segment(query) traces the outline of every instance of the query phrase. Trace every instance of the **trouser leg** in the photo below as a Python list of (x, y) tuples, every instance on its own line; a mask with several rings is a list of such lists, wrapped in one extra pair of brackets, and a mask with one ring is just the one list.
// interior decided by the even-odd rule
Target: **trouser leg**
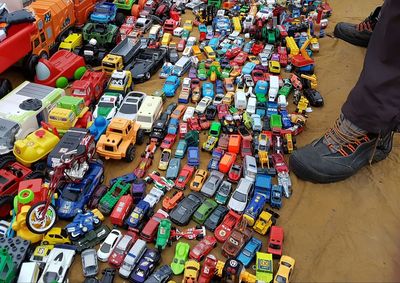
[(358, 81), (350, 93), (342, 108), (342, 112), (346, 118), (359, 127), (371, 133), (386, 133), (394, 129), (400, 122), (400, 0), (386, 0), (382, 8), (379, 20), (375, 28), (370, 41), (364, 63), (363, 69)]

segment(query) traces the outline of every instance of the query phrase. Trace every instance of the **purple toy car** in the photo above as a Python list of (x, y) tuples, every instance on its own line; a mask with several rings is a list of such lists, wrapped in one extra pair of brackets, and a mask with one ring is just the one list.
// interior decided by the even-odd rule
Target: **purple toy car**
[(138, 204), (138, 202), (144, 198), (146, 189), (146, 182), (142, 179), (136, 179), (133, 183), (131, 191), (131, 194), (133, 198), (133, 204)]
[(197, 69), (195, 67), (191, 67), (189, 70), (189, 72), (188, 77), (192, 79), (197, 78)]
[(145, 253), (136, 267), (131, 273), (129, 277), (129, 281), (131, 282), (140, 283), (144, 282), (150, 275), (154, 270), (156, 266), (160, 259), (160, 254), (157, 250), (153, 249), (148, 249)]

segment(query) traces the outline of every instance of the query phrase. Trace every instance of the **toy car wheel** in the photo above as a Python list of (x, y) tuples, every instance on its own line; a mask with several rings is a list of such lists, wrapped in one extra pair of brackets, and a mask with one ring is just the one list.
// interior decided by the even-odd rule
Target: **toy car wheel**
[(34, 198), (34, 194), (32, 190), (28, 189), (24, 189), (20, 191), (17, 196), (18, 200), (19, 203), (23, 204), (27, 204), (31, 202)]
[[(29, 210), (26, 217), (26, 224), (29, 230), (34, 233), (39, 234), (43, 234), (49, 231), (54, 225), (56, 221), (56, 211), (55, 207), (51, 204), (50, 204), (45, 212), (44, 209), (46, 205), (46, 201), (41, 201), (32, 206)], [(40, 219), (40, 216), (43, 216), (43, 219)]]
[(141, 129), (140, 128), (137, 132), (136, 140), (136, 144), (141, 145), (143, 144), (145, 136), (145, 132)]
[(6, 155), (2, 157), (1, 156), (0, 163), (0, 169), (4, 168), (4, 167), (10, 163), (15, 162), (16, 160), (16, 158), (12, 155)]
[(95, 227), (99, 226), (101, 223), (100, 219), (96, 218), (94, 218), (93, 221)]
[(0, 98), (2, 98), (12, 90), (12, 86), (9, 80), (3, 79), (1, 79), (0, 82)]
[(158, 176), (160, 176), (162, 175), (158, 172), (153, 173)]
[(88, 230), (88, 229), (85, 225), (83, 228), (82, 226), (82, 230), (85, 234)]
[(148, 71), (145, 75), (146, 80), (149, 80), (151, 77), (151, 75)]
[(133, 145), (129, 145), (129, 146), (126, 152), (125, 161), (130, 162), (134, 160), (135, 154), (135, 149)]
[(200, 234), (196, 236), (196, 240), (200, 240), (204, 238), (204, 235), (202, 234)]

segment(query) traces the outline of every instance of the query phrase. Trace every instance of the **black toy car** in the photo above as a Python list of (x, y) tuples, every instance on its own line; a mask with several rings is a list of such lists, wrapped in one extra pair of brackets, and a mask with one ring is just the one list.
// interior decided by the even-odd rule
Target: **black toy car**
[(154, 272), (145, 282), (146, 283), (163, 283), (167, 282), (172, 275), (172, 270), (170, 266), (168, 265), (163, 265)]
[(311, 106), (318, 107), (320, 107), (324, 105), (324, 101), (322, 96), (321, 95), (317, 90), (311, 89), (305, 89), (303, 93), (305, 97), (309, 100)]
[(138, 283), (143, 283), (149, 276), (154, 270), (158, 262), (160, 261), (161, 257), (160, 253), (157, 250), (153, 249), (148, 249), (143, 256), (138, 264), (135, 268), (131, 273), (129, 277), (129, 281), (131, 282)]
[(213, 231), (214, 231), (219, 224), (220, 224), (224, 217), (228, 212), (229, 210), (226, 206), (222, 205), (218, 205), (218, 206), (205, 221), (204, 225), (208, 230)]
[(105, 225), (102, 225), (94, 230), (93, 230), (86, 233), (83, 238), (78, 239), (80, 240), (72, 241), (75, 247), (76, 245), (76, 251), (79, 253), (86, 249), (91, 248), (92, 248), (98, 244), (99, 244), (107, 237), (110, 232), (111, 231), (109, 227)]
[(208, 105), (205, 111), (205, 113), (207, 120), (211, 120), (210, 121), (214, 120), (215, 117), (217, 113), (217, 107), (215, 105), (211, 104), (209, 105)]
[(156, 139), (159, 144), (164, 138), (166, 136), (167, 128), (168, 121), (164, 119), (158, 119), (153, 125), (150, 135), (150, 139)]
[(103, 275), (99, 282), (100, 283), (112, 283), (114, 282), (115, 272), (116, 274), (116, 269), (114, 268), (105, 268), (102, 273)]
[(191, 217), (194, 213), (200, 206), (205, 199), (205, 197), (199, 193), (197, 192), (193, 192), (188, 195), (171, 211), (170, 216), (171, 221), (180, 226), (184, 226), (188, 224), (191, 218)]
[(142, 82), (150, 79), (152, 75), (158, 71), (162, 66), (166, 58), (166, 50), (162, 48), (145, 48), (140, 50), (138, 54), (131, 64), (126, 68), (130, 70), (133, 80), (136, 82)]
[(102, 184), (95, 190), (89, 201), (87, 205), (88, 208), (91, 209), (97, 208), (98, 204), (99, 204), (100, 200), (104, 194), (108, 191), (108, 186)]
[(176, 48), (169, 48), (168, 51), (168, 59), (170, 63), (175, 64), (179, 59), (179, 55)]
[(178, 104), (173, 102), (169, 104), (166, 108), (164, 112), (166, 114), (171, 115), (177, 106), (177, 105)]

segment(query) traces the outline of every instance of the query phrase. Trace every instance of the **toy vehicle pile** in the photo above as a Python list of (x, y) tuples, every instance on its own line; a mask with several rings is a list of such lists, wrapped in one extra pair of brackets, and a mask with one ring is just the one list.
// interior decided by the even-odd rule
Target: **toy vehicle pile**
[[(284, 230), (275, 223), (280, 215), (271, 209), (280, 209), (293, 192), (285, 155), (295, 151), (296, 138), (305, 128), (308, 113), (315, 107), (323, 107), (323, 97), (319, 94), (313, 54), (319, 51), (318, 38), (323, 37), (332, 10), (326, 1), (306, 0), (281, 1), (277, 0), (243, 1), (217, 0), (199, 1), (140, 0), (137, 4), (132, 0), (98, 1), (94, 0), (56, 1), (40, 0), (30, 3), (20, 0), (29, 7), (18, 24), (12, 21), (0, 32), (0, 74), (21, 59), (25, 70), (34, 82), (27, 81), (12, 89), (8, 80), (0, 80), (0, 268), (3, 282), (66, 282), (72, 262), (80, 255), (85, 282), (113, 282), (116, 275), (133, 282), (166, 282), (174, 275), (183, 274), (183, 282), (210, 282), (216, 276), (224, 282), (239, 277), (245, 282), (289, 282), (295, 263), (294, 259), (283, 253)], [(112, 168), (109, 159), (128, 161), (130, 172), (124, 175), (114, 173), (115, 178), (104, 184), (104, 171)], [(153, 95), (141, 92), (140, 82), (164, 79), (162, 89), (156, 89)], [(170, 265), (160, 258), (176, 240), (175, 254)], [(212, 254), (219, 241), (222, 256), (218, 258)], [(99, 261), (108, 263), (99, 280)], [(144, 141), (148, 141), (139, 158), (135, 153)], [(273, 258), (279, 258), (278, 272), (273, 272)], [(0, 6), (0, 14), (13, 15), (5, 6)], [(245, 270), (255, 262), (255, 272)], [(13, 46), (19, 46), (18, 52), (9, 52)], [(161, 152), (159, 160), (154, 160), (157, 150)], [(289, 104), (291, 93), (295, 107)], [(193, 10), (189, 15), (184, 15), (186, 9)]]

